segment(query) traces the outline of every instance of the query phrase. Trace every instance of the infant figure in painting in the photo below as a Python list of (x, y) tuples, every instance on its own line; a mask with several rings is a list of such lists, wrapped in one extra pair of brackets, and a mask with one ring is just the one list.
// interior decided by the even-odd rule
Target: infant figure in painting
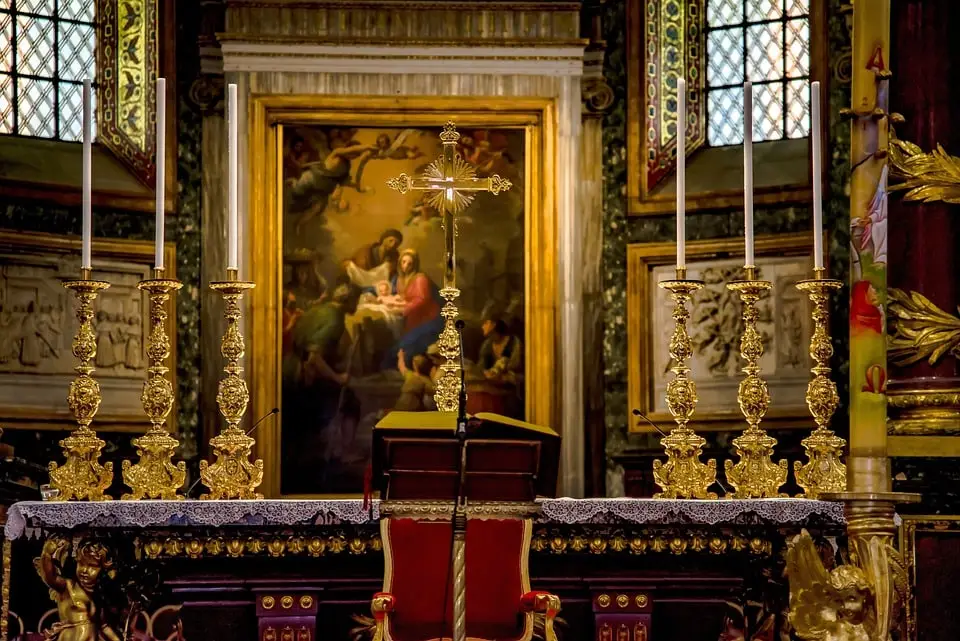
[(394, 312), (403, 313), (404, 299), (400, 294), (392, 294), (392, 287), (389, 281), (383, 280), (376, 283), (376, 300), (381, 304), (393, 309)]
[(76, 567), (73, 578), (64, 577), (63, 570), (70, 548), (70, 540), (54, 538), (45, 542), (40, 558), (35, 561), (38, 573), (49, 588), (51, 599), (56, 601), (59, 619), (47, 634), (47, 639), (51, 641), (121, 641), (120, 636), (102, 620), (102, 614), (95, 600), (97, 585), (102, 574), (112, 577), (114, 572), (107, 548), (99, 543), (87, 541), (80, 545), (76, 554)]

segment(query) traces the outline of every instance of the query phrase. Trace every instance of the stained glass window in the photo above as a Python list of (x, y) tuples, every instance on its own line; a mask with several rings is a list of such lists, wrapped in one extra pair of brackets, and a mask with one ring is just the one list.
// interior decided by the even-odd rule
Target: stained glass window
[(78, 142), (81, 137), (82, 80), (95, 76), (95, 47), (94, 0), (0, 0), (0, 133)]
[(753, 83), (754, 100), (753, 113), (755, 142), (805, 137), (809, 135), (810, 18), (809, 13), (809, 0), (707, 0), (706, 55), (706, 117), (707, 141), (710, 146), (734, 145), (743, 143), (743, 84), (747, 79)]

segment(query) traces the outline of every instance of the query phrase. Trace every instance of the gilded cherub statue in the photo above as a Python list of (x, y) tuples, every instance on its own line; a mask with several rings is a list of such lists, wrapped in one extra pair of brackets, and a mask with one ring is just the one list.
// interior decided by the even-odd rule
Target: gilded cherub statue
[(46, 635), (47, 641), (121, 641), (121, 637), (103, 620), (103, 615), (96, 601), (98, 583), (102, 576), (113, 577), (115, 573), (107, 548), (100, 543), (89, 541), (81, 543), (75, 555), (75, 570), (72, 578), (64, 577), (64, 569), (71, 546), (70, 541), (62, 538), (51, 538), (45, 542), (40, 557), (34, 561), (39, 575), (50, 589), (50, 597), (57, 605), (59, 620)]
[(874, 600), (874, 592), (863, 571), (858, 567), (851, 565), (841, 565), (829, 572), (825, 568), (822, 560), (810, 535), (805, 530), (791, 542), (787, 557), (787, 571), (790, 581), (790, 621), (799, 637), (808, 641), (876, 641), (877, 619)]

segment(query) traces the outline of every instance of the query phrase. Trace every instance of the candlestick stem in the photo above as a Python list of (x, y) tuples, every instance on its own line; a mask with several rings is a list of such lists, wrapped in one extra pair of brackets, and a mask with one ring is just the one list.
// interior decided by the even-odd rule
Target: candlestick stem
[(172, 460), (179, 443), (164, 427), (174, 401), (173, 386), (166, 376), (169, 371), (165, 364), (170, 352), (170, 339), (166, 332), (168, 316), (166, 307), (172, 292), (179, 290), (182, 285), (178, 280), (162, 278), (164, 270), (156, 267), (153, 279), (141, 281), (138, 288), (149, 293), (150, 303), (150, 333), (148, 339), (147, 354), (149, 363), (148, 377), (143, 386), (140, 401), (152, 425), (144, 435), (132, 441), (140, 458), (136, 465), (125, 459), (122, 467), (124, 483), (131, 488), (133, 492), (123, 495), (123, 500), (156, 499), (174, 500), (184, 498), (178, 492), (186, 480), (186, 467), (183, 461), (173, 464)]
[(705, 286), (701, 280), (685, 280), (686, 269), (677, 267), (677, 280), (661, 281), (658, 286), (670, 291), (674, 304), (673, 315), (675, 326), (669, 347), (674, 377), (667, 385), (666, 396), (667, 405), (677, 424), (668, 435), (661, 439), (667, 455), (667, 461), (654, 460), (653, 472), (655, 481), (663, 489), (654, 498), (675, 499), (679, 498), (716, 499), (717, 494), (707, 489), (716, 482), (716, 460), (711, 459), (705, 464), (700, 459), (706, 440), (696, 434), (688, 425), (694, 413), (698, 397), (695, 383), (690, 378), (687, 363), (693, 352), (692, 343), (687, 331), (688, 312), (687, 303), (693, 293)]
[(772, 460), (773, 449), (777, 442), (760, 427), (760, 423), (769, 406), (770, 399), (766, 383), (761, 377), (759, 362), (763, 352), (763, 341), (757, 327), (759, 313), (756, 304), (772, 287), (772, 282), (758, 279), (756, 269), (747, 269), (747, 280), (731, 282), (726, 287), (739, 295), (743, 308), (742, 312), (744, 329), (741, 339), (741, 355), (746, 364), (743, 370), (745, 377), (741, 382), (738, 391), (738, 403), (749, 426), (742, 435), (732, 441), (740, 460), (735, 464), (730, 459), (725, 462), (726, 477), (734, 489), (733, 498), (764, 498), (780, 496), (779, 489), (786, 481), (788, 470), (787, 461), (781, 460), (775, 465)]
[(94, 369), (93, 365), (97, 352), (97, 335), (93, 325), (94, 303), (101, 291), (110, 287), (110, 283), (90, 279), (90, 269), (83, 269), (81, 273), (81, 279), (63, 282), (63, 286), (73, 291), (77, 302), (76, 314), (79, 324), (72, 346), (72, 351), (78, 363), (74, 370), (79, 374), (70, 384), (68, 395), (68, 404), (78, 426), (69, 436), (59, 442), (66, 460), (62, 467), (53, 461), (48, 466), (51, 487), (59, 491), (53, 500), (64, 501), (73, 499), (95, 501), (110, 500), (105, 493), (113, 479), (113, 465), (110, 461), (102, 465), (99, 461), (100, 452), (106, 444), (90, 427), (101, 403), (101, 393), (99, 384), (92, 376)]
[(240, 364), (245, 352), (244, 341), (239, 325), (242, 314), (240, 304), (244, 292), (253, 288), (255, 283), (236, 280), (236, 269), (229, 269), (228, 280), (211, 283), (210, 287), (221, 294), (225, 302), (224, 315), (228, 324), (221, 341), (221, 353), (227, 363), (224, 369), (225, 375), (219, 384), (217, 402), (221, 413), (228, 425), (218, 436), (211, 439), (210, 444), (216, 458), (212, 465), (205, 461), (200, 462), (201, 482), (211, 491), (201, 499), (260, 499), (263, 495), (255, 491), (262, 481), (264, 461), (258, 459), (251, 463), (250, 458), (255, 439), (247, 435), (240, 429), (239, 425), (247, 409), (249, 394), (246, 382), (242, 376), (243, 369)]
[(815, 364), (811, 370), (813, 377), (807, 386), (806, 401), (817, 427), (802, 443), (806, 451), (808, 460), (806, 464), (794, 461), (794, 471), (798, 485), (804, 489), (804, 496), (812, 499), (829, 492), (843, 492), (846, 488), (846, 466), (840, 461), (846, 441), (838, 436), (828, 427), (831, 419), (839, 404), (839, 398), (836, 385), (830, 378), (830, 359), (834, 353), (828, 329), (829, 317), (828, 305), (831, 293), (840, 289), (842, 284), (839, 280), (825, 279), (825, 269), (815, 269), (815, 278), (798, 282), (796, 287), (808, 295), (813, 306), (812, 317), (815, 325), (808, 352)]

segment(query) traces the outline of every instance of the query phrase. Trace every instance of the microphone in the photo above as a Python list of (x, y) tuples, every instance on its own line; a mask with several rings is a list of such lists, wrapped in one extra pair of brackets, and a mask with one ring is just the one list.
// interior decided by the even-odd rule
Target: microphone
[(462, 440), (466, 435), (467, 420), (466, 409), (466, 405), (467, 397), (465, 383), (465, 374), (463, 342), (463, 336), (462, 331), (465, 326), (464, 320), (456, 320), (455, 327), (458, 333), (459, 343), (460, 375), (460, 387), (458, 395), (458, 410), (456, 436)]
[(661, 436), (666, 437), (667, 435), (665, 432), (638, 409), (633, 409), (632, 414), (642, 419), (655, 429)]
[[(253, 426), (244, 434), (248, 436), (256, 430), (263, 421), (272, 416), (280, 413), (280, 409), (278, 407), (274, 407), (271, 411), (267, 413), (257, 420)], [(197, 485), (200, 483), (201, 479), (199, 477), (188, 489), (185, 495), (188, 498)]]

